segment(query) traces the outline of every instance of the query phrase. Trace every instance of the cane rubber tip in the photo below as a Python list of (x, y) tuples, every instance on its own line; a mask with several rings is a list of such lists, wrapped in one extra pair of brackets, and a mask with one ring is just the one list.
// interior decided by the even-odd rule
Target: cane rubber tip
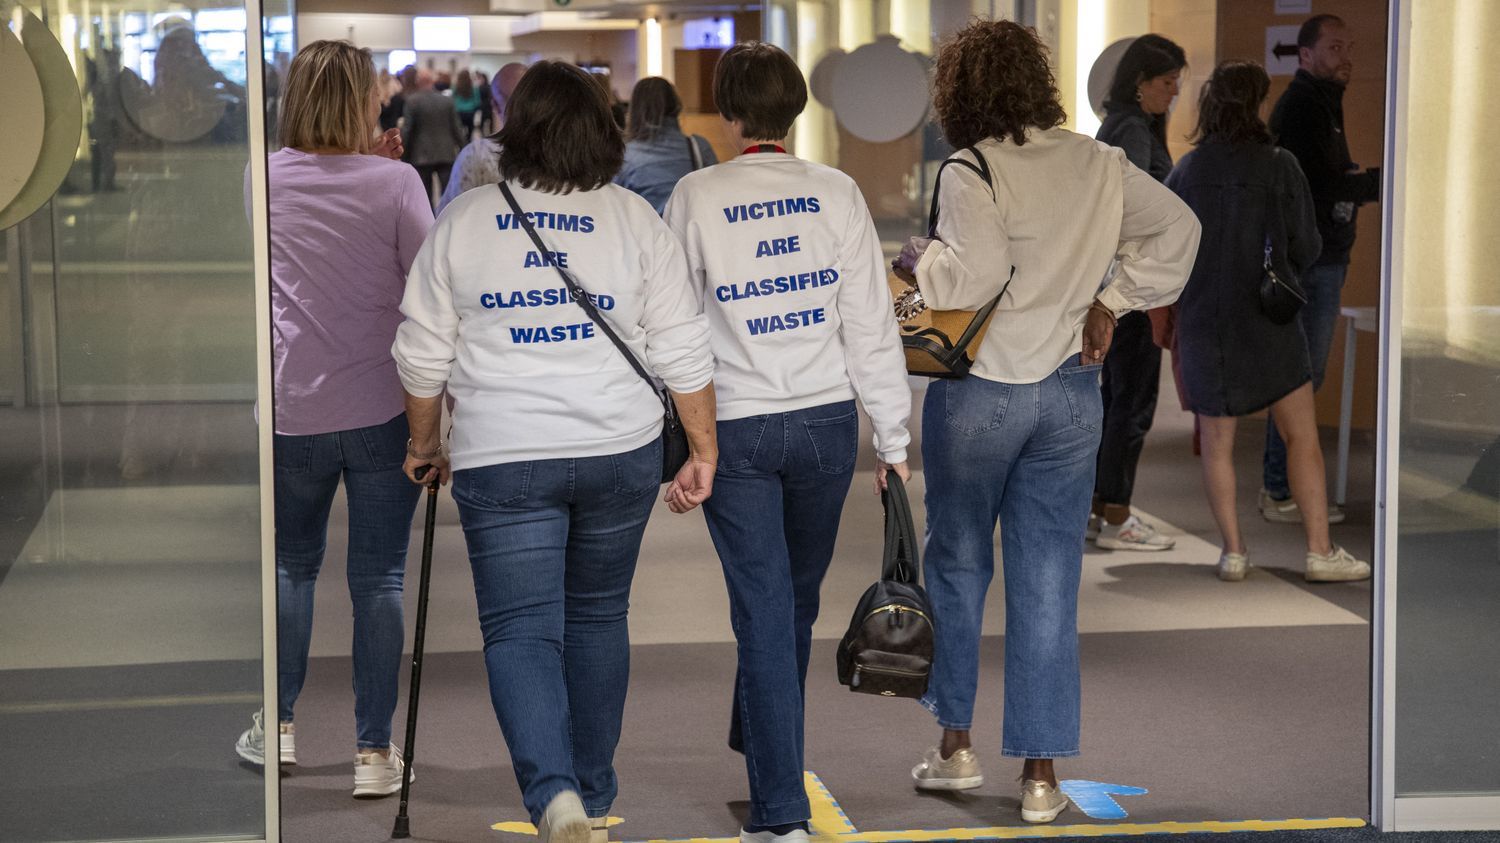
[(406, 839), (410, 837), (409, 818), (404, 816), (397, 816), (391, 837), (394, 839)]

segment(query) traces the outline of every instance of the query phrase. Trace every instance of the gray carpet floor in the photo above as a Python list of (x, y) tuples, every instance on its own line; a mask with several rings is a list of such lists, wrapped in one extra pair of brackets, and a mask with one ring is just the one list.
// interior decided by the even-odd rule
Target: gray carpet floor
[[(1345, 656), (1366, 646), (1367, 629), (1355, 626), (1088, 635), (1083, 639), (1085, 756), (1058, 763), (1059, 776), (1147, 788), (1147, 796), (1120, 797), (1133, 822), (1349, 817), (1366, 816), (1368, 679), (1364, 665)], [(981, 702), (974, 733), (989, 779), (980, 790), (950, 798), (920, 795), (911, 788), (908, 769), (939, 734), (930, 717), (914, 703), (849, 694), (833, 676), (833, 642), (817, 642), (808, 691), (807, 763), (859, 831), (1019, 826), (1014, 778), (1020, 767), (999, 757), (1002, 639), (986, 638), (982, 654)], [(624, 819), (615, 837), (630, 840), (733, 836), (744, 814), (744, 762), (724, 745), (733, 655), (732, 644), (637, 646), (624, 734), (617, 758), (622, 791), (613, 813)], [(525, 840), (490, 830), (492, 824), (526, 820), (483, 681), (483, 661), (478, 654), (435, 654), (426, 663), (412, 814), (416, 838), (430, 841)], [(351, 798), (352, 701), (347, 661), (317, 659), (298, 707), (298, 765), (283, 780), (283, 831), (291, 841), (376, 840), (389, 831), (395, 801), (357, 802)], [(1073, 810), (1062, 819), (1069, 824), (1094, 822)]]

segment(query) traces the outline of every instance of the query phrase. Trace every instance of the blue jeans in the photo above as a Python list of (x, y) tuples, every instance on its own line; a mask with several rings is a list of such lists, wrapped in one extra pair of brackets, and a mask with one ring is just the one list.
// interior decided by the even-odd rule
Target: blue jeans
[(504, 463), (454, 472), (453, 487), (472, 567), (491, 697), (527, 810), (535, 823), (551, 800), (564, 790), (578, 792), (590, 817), (606, 816), (618, 791), (613, 759), (619, 739), (629, 677), (629, 640), (627, 622), (630, 589), (644, 531), (659, 488), (662, 454), (659, 440), (638, 449), (611, 456)]
[(803, 780), (804, 690), (814, 622), (819, 611), (819, 589), (832, 557), (840, 517), (853, 475), (859, 424), (853, 401), (848, 401), (785, 413), (722, 421), (718, 425), (719, 465), (712, 497), (703, 505), (708, 528), (723, 567), (731, 608), (731, 622), (739, 648), (730, 744), (744, 752), (751, 795), (750, 826), (788, 825), (811, 819)]
[(997, 518), (1001, 526), (1006, 604), (1003, 755), (1027, 758), (1066, 757), (1079, 753), (1080, 681), (1076, 616), (1082, 555), (1103, 412), (1098, 365), (1080, 366), (1076, 355), (1043, 381), (1014, 386), (973, 377), (930, 384), (924, 405), (922, 446), (927, 490), (926, 586), (934, 609), (935, 659), (926, 704), (944, 729), (965, 730), (971, 728), (978, 678), (978, 659), (984, 603), (994, 568), (993, 539)]
[(347, 580), (353, 607), (353, 670), (358, 748), (383, 749), (390, 745), (392, 717), (396, 706), (404, 635), (402, 607), (403, 580), (412, 519), (421, 489), (406, 479), (401, 470), (409, 432), (404, 413), (381, 425), (318, 435), (276, 435), (273, 440), (278, 611), (279, 720), (289, 722), (305, 679), (312, 628), (315, 584), (323, 560), (331, 505), (342, 476), (346, 488), (349, 517)]
[[(1311, 361), (1314, 391), (1320, 387), (1323, 381), (1340, 308), (1341, 293), (1348, 268), (1348, 264), (1328, 264), (1311, 267), (1300, 280), (1309, 300), (1298, 313), (1298, 320), (1306, 338)], [(1266, 442), (1263, 460), (1263, 486), (1275, 500), (1285, 500), (1291, 496), (1288, 473), (1286, 447), (1272, 419), (1268, 414)]]

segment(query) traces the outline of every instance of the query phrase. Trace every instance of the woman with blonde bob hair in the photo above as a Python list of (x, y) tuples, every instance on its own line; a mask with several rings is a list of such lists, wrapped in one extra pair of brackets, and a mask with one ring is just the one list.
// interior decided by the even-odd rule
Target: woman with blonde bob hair
[[(288, 71), (279, 124), (283, 147), (268, 157), (275, 387), (274, 462), (279, 661), (279, 761), (296, 764), (293, 707), (304, 682), (311, 636), (314, 586), (323, 559), (330, 508), (342, 478), (349, 512), (347, 576), (354, 617), (353, 652), (356, 735), (353, 796), (384, 796), (400, 789), (401, 759), (390, 743), (404, 635), (402, 595), (409, 531), (420, 489), (405, 480), (401, 467), (407, 454), (408, 434), (402, 387), (390, 351), (399, 323), (406, 275), (433, 221), (429, 201), (415, 170), (397, 160), (400, 151), (392, 133), (376, 137), (380, 98), (370, 53), (342, 41), (316, 41), (301, 50)], [(266, 751), (261, 713), (235, 747), (246, 760), (264, 764)]]

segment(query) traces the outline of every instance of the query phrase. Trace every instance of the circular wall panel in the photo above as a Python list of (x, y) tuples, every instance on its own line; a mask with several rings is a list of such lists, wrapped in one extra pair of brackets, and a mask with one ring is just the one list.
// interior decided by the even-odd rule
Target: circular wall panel
[(1089, 74), (1087, 87), (1090, 105), (1096, 115), (1101, 119), (1105, 116), (1104, 102), (1107, 97), (1115, 72), (1124, 53), (1137, 38), (1131, 37), (1114, 42), (1103, 50), (1092, 66)]
[(842, 48), (834, 47), (827, 52), (815, 65), (809, 77), (809, 89), (814, 100), (825, 107), (833, 108), (832, 85), (835, 70), (840, 62), (847, 54)]
[(0, 209), (6, 208), (22, 190), (35, 169), (43, 144), (45, 109), (41, 88), (35, 69), (22, 44), (4, 24), (0, 23), (0, 83), (0, 112), (7, 116), (0, 124), (0, 148), (5, 151), (0, 157)]
[(878, 143), (891, 141), (907, 136), (920, 127), (928, 114), (929, 98), (926, 60), (901, 48), (898, 39), (891, 36), (883, 36), (874, 43), (865, 45), (841, 58), (834, 69), (830, 91), (837, 120), (851, 133), (862, 140)]
[(70, 171), (78, 149), (83, 126), (82, 99), (73, 70), (62, 47), (42, 21), (28, 11), (22, 10), (23, 18), (20, 39), (40, 84), (43, 103), (43, 139), (41, 151), (23, 188), (0, 213), (0, 229), (5, 229), (30, 216), (52, 197)]

